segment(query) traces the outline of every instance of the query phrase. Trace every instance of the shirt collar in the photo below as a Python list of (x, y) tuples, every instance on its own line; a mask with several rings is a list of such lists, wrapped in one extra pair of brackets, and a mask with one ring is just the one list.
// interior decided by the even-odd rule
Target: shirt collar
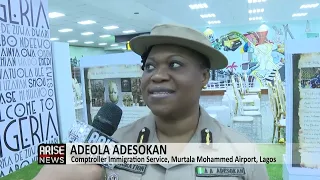
[[(199, 121), (197, 129), (195, 133), (189, 142), (190, 143), (201, 143), (201, 131), (204, 129), (208, 129), (212, 134), (212, 142), (215, 143), (219, 143), (222, 135), (221, 134), (221, 127), (217, 121), (213, 118), (200, 106), (200, 114)], [(150, 115), (146, 117), (144, 122), (143, 123), (143, 127), (147, 127), (150, 131), (149, 140), (148, 138), (148, 143), (159, 143), (159, 141), (157, 137), (155, 121), (154, 115), (150, 113)], [(158, 164), (161, 166), (167, 169), (177, 166), (178, 164), (171, 165), (167, 164)], [(217, 150), (217, 147), (212, 147), (212, 150)]]
[[(189, 142), (190, 143), (201, 143), (201, 131), (204, 129), (208, 129), (212, 134), (213, 143), (217, 143), (220, 141), (221, 133), (221, 128), (220, 124), (205, 111), (203, 107), (200, 106), (200, 114), (198, 126), (195, 133)], [(157, 136), (156, 130), (155, 119), (154, 115), (152, 113), (146, 117), (144, 122), (143, 123), (143, 127), (149, 128), (150, 132), (148, 143), (159, 143)]]

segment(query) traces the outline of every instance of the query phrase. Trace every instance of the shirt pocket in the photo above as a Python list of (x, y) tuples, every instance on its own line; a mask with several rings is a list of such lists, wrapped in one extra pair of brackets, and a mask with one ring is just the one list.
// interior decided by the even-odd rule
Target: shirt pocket
[(127, 171), (119, 169), (114, 169), (112, 170), (107, 170), (105, 178), (105, 180), (141, 180), (142, 178), (142, 174), (130, 172), (131, 171)]

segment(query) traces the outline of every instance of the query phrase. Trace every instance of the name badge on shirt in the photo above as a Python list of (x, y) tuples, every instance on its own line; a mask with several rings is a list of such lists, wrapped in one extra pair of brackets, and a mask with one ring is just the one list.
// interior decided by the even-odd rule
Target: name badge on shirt
[(146, 170), (147, 166), (147, 165), (131, 164), (119, 164), (121, 165), (116, 165), (115, 168), (131, 172), (139, 174), (144, 174)]
[(245, 176), (246, 172), (245, 173), (245, 168), (241, 167), (206, 167), (208, 166), (200, 167), (199, 166), (195, 168), (195, 172), (197, 177), (238, 177)]

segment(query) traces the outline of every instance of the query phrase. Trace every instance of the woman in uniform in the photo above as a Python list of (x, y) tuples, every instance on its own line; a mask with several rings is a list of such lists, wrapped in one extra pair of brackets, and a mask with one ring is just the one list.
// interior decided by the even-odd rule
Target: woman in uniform
[[(142, 65), (143, 73), (141, 81), (141, 89), (143, 98), (145, 103), (150, 109), (152, 113), (147, 116), (142, 118), (131, 124), (117, 130), (114, 135), (114, 138), (123, 143), (235, 143), (250, 143), (246, 138), (230, 129), (221, 125), (215, 119), (211, 118), (208, 114), (199, 104), (200, 95), (203, 88), (207, 83), (210, 77), (209, 69), (221, 69), (226, 67), (228, 62), (225, 56), (213, 48), (207, 38), (199, 32), (190, 28), (176, 25), (163, 24), (154, 27), (149, 35), (144, 35), (133, 38), (130, 42), (130, 46), (133, 51), (142, 57)], [(205, 166), (199, 168), (193, 165), (170, 165), (152, 164), (152, 165), (118, 166), (113, 170), (106, 170), (106, 179), (132, 180), (190, 180), (223, 179), (267, 180), (268, 177), (265, 165), (219, 165)], [(97, 180), (102, 178), (104, 169), (97, 166), (91, 166), (87, 168), (80, 166), (57, 167), (53, 168), (49, 166), (42, 169), (37, 179), (46, 178), (53, 174), (59, 175), (58, 179), (63, 180), (78, 179)], [(221, 168), (225, 169), (225, 174), (214, 173), (217, 168)], [(233, 172), (234, 168), (243, 169), (242, 173)], [(209, 171), (205, 174), (203, 174), (207, 168)]]

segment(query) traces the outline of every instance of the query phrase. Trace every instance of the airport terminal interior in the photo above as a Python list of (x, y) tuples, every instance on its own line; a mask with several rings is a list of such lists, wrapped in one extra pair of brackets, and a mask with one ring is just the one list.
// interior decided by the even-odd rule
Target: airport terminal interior
[[(148, 35), (154, 26), (160, 24), (177, 24), (193, 28), (207, 38), (212, 47), (224, 55), (228, 60), (227, 67), (218, 70), (211, 69), (208, 84), (203, 87), (199, 101), (202, 108), (223, 126), (230, 128), (246, 136), (252, 143), (267, 144), (260, 152), (278, 158), (281, 164), (266, 164), (270, 180), (294, 179), (315, 180), (320, 178), (320, 145), (319, 122), (320, 74), (320, 11), (319, 0), (158, 0), (24, 0), (0, 0), (1, 45), (0, 78), (0, 180), (31, 180), (40, 170), (42, 166), (37, 164), (37, 144), (33, 142), (38, 140), (42, 143), (65, 143), (67, 130), (75, 120), (90, 124), (101, 107), (107, 102), (114, 103), (124, 111), (118, 128), (123, 127), (149, 114), (150, 110), (143, 100), (141, 89), (141, 58), (132, 51), (129, 42), (132, 38), (142, 35)], [(40, 126), (42, 137), (34, 133)], [(27, 109), (32, 106), (36, 107), (33, 113)], [(21, 114), (16, 110), (20, 108), (25, 109)], [(24, 117), (26, 121), (14, 121)], [(16, 93), (18, 98), (14, 98), (13, 89)], [(24, 83), (23, 79), (28, 79), (28, 83)], [(10, 116), (11, 111), (16, 113)]]

